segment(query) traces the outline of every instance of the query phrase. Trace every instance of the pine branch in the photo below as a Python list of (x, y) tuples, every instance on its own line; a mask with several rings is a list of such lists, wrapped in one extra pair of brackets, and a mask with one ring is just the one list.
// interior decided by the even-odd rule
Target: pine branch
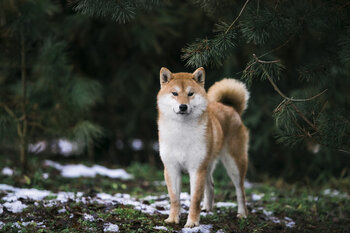
[(93, 17), (105, 18), (109, 18), (119, 23), (126, 23), (134, 18), (138, 9), (150, 10), (160, 5), (160, 1), (156, 0), (122, 0), (118, 1), (112, 0), (79, 0), (73, 8), (76, 11), (82, 14), (87, 15)]
[(261, 68), (265, 74), (271, 84), (274, 88), (277, 93), (285, 99), (289, 101), (296, 102), (304, 102), (312, 100), (320, 96), (326, 92), (328, 90), (326, 89), (312, 97), (303, 99), (297, 99), (289, 97), (288, 97), (280, 90), (271, 77), (264, 67), (260, 64), (264, 64), (279, 63), (280, 61), (281, 60), (269, 61), (265, 61), (259, 60), (257, 56), (254, 53), (253, 56), (256, 61), (256, 63), (259, 63)]
[(226, 35), (229, 31), (230, 31), (232, 27), (240, 17), (247, 5), (250, 0), (247, 0), (243, 6), (237, 17), (235, 19), (230, 25), (225, 32)]
[[(294, 110), (303, 120), (305, 122), (317, 133), (321, 136), (322, 136), (320, 131), (318, 127), (307, 118), (304, 114), (293, 102), (305, 102), (310, 101), (320, 96), (328, 90), (326, 89), (323, 91), (312, 97), (303, 99), (295, 99), (287, 96), (281, 91), (265, 68), (262, 64), (266, 64), (275, 63), (279, 62), (279, 60), (269, 61), (265, 61), (258, 59), (258, 58), (254, 53), (253, 55), (256, 63), (258, 63), (265, 74), (270, 83), (274, 88), (275, 91), (284, 99), (278, 106), (275, 110), (275, 112), (280, 111), (281, 107), (283, 106), (290, 105)], [(347, 150), (342, 148), (336, 147), (335, 148), (329, 145), (325, 145), (324, 143), (320, 143), (320, 144), (337, 150), (344, 153), (350, 154), (350, 151)], [(307, 132), (298, 124), (294, 121), (295, 124), (297, 124), (297, 127), (309, 137), (310, 137), (314, 136), (308, 132)]]

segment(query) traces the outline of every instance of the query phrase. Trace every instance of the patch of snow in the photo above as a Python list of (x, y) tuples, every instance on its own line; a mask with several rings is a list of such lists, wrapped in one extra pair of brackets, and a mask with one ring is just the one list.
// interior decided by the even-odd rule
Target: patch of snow
[(188, 228), (183, 228), (181, 231), (181, 233), (210, 233), (210, 231), (212, 227), (212, 225), (199, 225), (198, 227)]
[(13, 170), (12, 169), (8, 167), (5, 167), (3, 168), (1, 173), (6, 176), (12, 176), (13, 174)]
[(23, 209), (29, 207), (21, 202), (22, 201), (16, 200), (18, 201), (11, 202), (7, 202), (3, 204), (4, 208), (5, 206), (7, 210), (13, 213), (19, 213), (23, 211)]
[(264, 215), (269, 216), (270, 216), (274, 213), (272, 211), (268, 211), (264, 209), (263, 210)]
[(60, 151), (61, 154), (65, 156), (68, 156), (74, 153), (79, 150), (78, 143), (69, 141), (64, 139), (60, 139), (58, 140), (58, 144)]
[(325, 189), (323, 192), (324, 195), (333, 196), (339, 196), (340, 192), (337, 190)]
[(262, 212), (265, 216), (266, 220), (270, 221), (277, 224), (281, 224), (281, 223), (286, 225), (286, 227), (291, 228), (295, 226), (295, 223), (291, 218), (287, 217), (283, 218), (285, 219), (280, 219), (274, 216), (272, 211), (268, 211), (266, 210), (262, 207), (258, 207), (257, 209), (254, 209), (250, 212), (255, 213), (259, 211), (263, 211)]
[(154, 227), (153, 228), (153, 229), (160, 230), (168, 231), (168, 229), (164, 226), (156, 226)]
[(119, 229), (118, 225), (110, 223), (106, 223), (105, 225), (104, 223), (104, 230), (102, 231), (107, 232), (118, 232), (119, 230)]
[(0, 221), (0, 229), (2, 229), (2, 227), (6, 224), (4, 222)]
[(186, 192), (182, 192), (180, 195), (180, 199), (188, 199), (189, 201), (190, 197), (190, 194)]
[(252, 196), (252, 200), (254, 201), (258, 201), (261, 200), (264, 196), (265, 194), (264, 193), (258, 194), (254, 194), (253, 192)]
[(138, 139), (133, 139), (131, 143), (131, 146), (133, 150), (138, 151), (142, 150), (143, 148), (143, 144), (142, 140)]
[(223, 233), (225, 232), (221, 229), (220, 229), (215, 233)]
[(42, 141), (38, 142), (34, 144), (29, 144), (28, 148), (29, 152), (34, 153), (39, 153), (43, 151), (47, 148), (47, 145), (46, 141)]
[(43, 227), (46, 225), (43, 225), (43, 222), (38, 222), (38, 223), (33, 220), (32, 221), (26, 222), (21, 222), (22, 227), (23, 226), (34, 225)]
[(13, 223), (12, 227), (21, 228), (21, 227), (18, 222), (14, 222), (16, 223)]
[(232, 202), (218, 202), (215, 204), (217, 208), (236, 208), (237, 206), (237, 204)]
[(17, 189), (12, 186), (5, 184), (0, 184), (0, 190), (13, 191), (14, 191), (15, 189)]
[(84, 220), (89, 221), (94, 221), (95, 219), (92, 215), (84, 213)]
[(158, 186), (165, 186), (166, 184), (167, 183), (163, 180), (164, 181), (153, 181), (152, 184)]
[(146, 201), (163, 199), (168, 198), (168, 195), (164, 194), (165, 195), (157, 196), (147, 196), (141, 199), (144, 200), (148, 200)]
[(58, 192), (57, 195), (56, 199), (59, 201), (63, 202), (67, 202), (70, 199), (74, 200), (75, 198), (75, 193), (71, 192)]
[(3, 212), (3, 207), (0, 203), (0, 216)]
[(254, 185), (254, 184), (246, 180), (244, 182), (244, 187), (247, 189), (251, 189)]
[(270, 218), (268, 219), (274, 223), (279, 224), (281, 223), (281, 220), (274, 216), (270, 216), (272, 217), (268, 217)]
[(42, 175), (43, 179), (48, 179), (49, 178), (49, 174), (47, 173), (43, 173)]
[(318, 201), (319, 197), (317, 196), (315, 196), (309, 195), (308, 198), (309, 201)]
[(94, 176), (99, 175), (106, 176), (112, 178), (116, 178), (124, 180), (129, 180), (133, 178), (133, 176), (125, 171), (124, 169), (110, 169), (103, 166), (97, 165), (91, 166), (93, 167), (88, 167), (82, 164), (72, 164), (62, 165), (56, 162), (48, 160), (45, 160), (44, 164), (55, 168), (61, 171), (61, 175), (64, 177), (68, 178), (87, 177), (96, 177)]
[(293, 228), (294, 227), (296, 223), (290, 218), (289, 217), (285, 217), (284, 220), (285, 220), (285, 224), (287, 228)]
[(333, 197), (345, 198), (349, 196), (348, 195), (347, 193), (341, 193), (340, 191), (332, 189), (326, 189), (323, 191), (323, 195)]
[(61, 213), (65, 213), (66, 211), (66, 209), (64, 208), (60, 209), (56, 212)]
[(6, 187), (6, 185), (2, 186), (1, 184), (0, 186), (0, 190), (6, 190), (14, 192), (12, 193), (8, 193), (4, 198), (3, 196), (3, 200), (8, 201), (15, 201), (19, 199), (20, 198), (27, 199), (29, 198), (35, 200), (41, 200), (47, 196), (51, 194), (51, 192), (49, 191), (43, 190), (39, 190), (32, 188), (33, 189), (28, 189), (24, 188), (24, 189), (19, 188), (15, 188), (11, 186)]
[(105, 167), (99, 165), (95, 165), (91, 168), (95, 170), (97, 174), (110, 177), (111, 178), (118, 178), (124, 180), (129, 180), (133, 178), (133, 176), (125, 171), (124, 169), (109, 169)]

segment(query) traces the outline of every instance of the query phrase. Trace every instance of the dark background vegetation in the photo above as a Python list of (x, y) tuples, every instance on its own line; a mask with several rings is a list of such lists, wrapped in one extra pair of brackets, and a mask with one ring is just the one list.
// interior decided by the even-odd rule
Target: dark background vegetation
[[(135, 162), (150, 163), (161, 169), (161, 163), (156, 149), (157, 135), (157, 120), (156, 97), (159, 87), (159, 70), (163, 65), (174, 72), (193, 71), (198, 65), (206, 68), (206, 87), (225, 77), (241, 79), (249, 84), (251, 95), (248, 109), (242, 118), (250, 130), (251, 137), (249, 155), (250, 160), (248, 179), (258, 181), (268, 177), (282, 178), (290, 182), (297, 181), (323, 183), (331, 179), (348, 177), (350, 157), (349, 151), (350, 139), (349, 121), (350, 87), (350, 6), (347, 1), (226, 1), (74, 1), (57, 0), (19, 1), (1, 0), (0, 8), (0, 155), (19, 161), (20, 148), (25, 152), (27, 144), (33, 144), (45, 140), (49, 146), (37, 155), (31, 152), (27, 156), (54, 156), (58, 153), (51, 149), (60, 137), (78, 142), (82, 149), (71, 157), (77, 160), (89, 160), (101, 163), (112, 163), (124, 166)], [(318, 97), (309, 101), (296, 102), (295, 106), (311, 123), (306, 122), (292, 106), (294, 101), (286, 101), (279, 105), (284, 99), (274, 90), (269, 78), (289, 97), (308, 98), (328, 89)], [(139, 138), (144, 146), (139, 150), (132, 148), (132, 142)], [(119, 3), (121, 8), (112, 8)], [(230, 26), (239, 14), (239, 19)], [(18, 126), (23, 135), (18, 135)]]

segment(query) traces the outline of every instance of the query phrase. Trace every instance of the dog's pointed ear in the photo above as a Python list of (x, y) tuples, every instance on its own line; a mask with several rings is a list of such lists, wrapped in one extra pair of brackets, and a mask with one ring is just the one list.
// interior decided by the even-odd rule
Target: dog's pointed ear
[(162, 86), (167, 83), (171, 80), (173, 76), (171, 72), (167, 68), (163, 67), (162, 67), (160, 71), (160, 82), (161, 86)]
[(198, 68), (198, 69), (194, 71), (194, 74), (193, 72), (194, 79), (196, 82), (204, 87), (205, 79), (205, 71), (203, 67), (202, 67)]

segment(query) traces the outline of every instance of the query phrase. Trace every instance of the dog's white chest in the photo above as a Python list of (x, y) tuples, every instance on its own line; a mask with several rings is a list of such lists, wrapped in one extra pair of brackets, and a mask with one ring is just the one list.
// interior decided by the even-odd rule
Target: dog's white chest
[(159, 123), (159, 139), (160, 155), (163, 162), (166, 166), (178, 166), (182, 169), (189, 171), (193, 170), (198, 168), (204, 159), (206, 155), (207, 151), (206, 134), (206, 124), (199, 124), (195, 121), (189, 122), (184, 122), (160, 120)]

